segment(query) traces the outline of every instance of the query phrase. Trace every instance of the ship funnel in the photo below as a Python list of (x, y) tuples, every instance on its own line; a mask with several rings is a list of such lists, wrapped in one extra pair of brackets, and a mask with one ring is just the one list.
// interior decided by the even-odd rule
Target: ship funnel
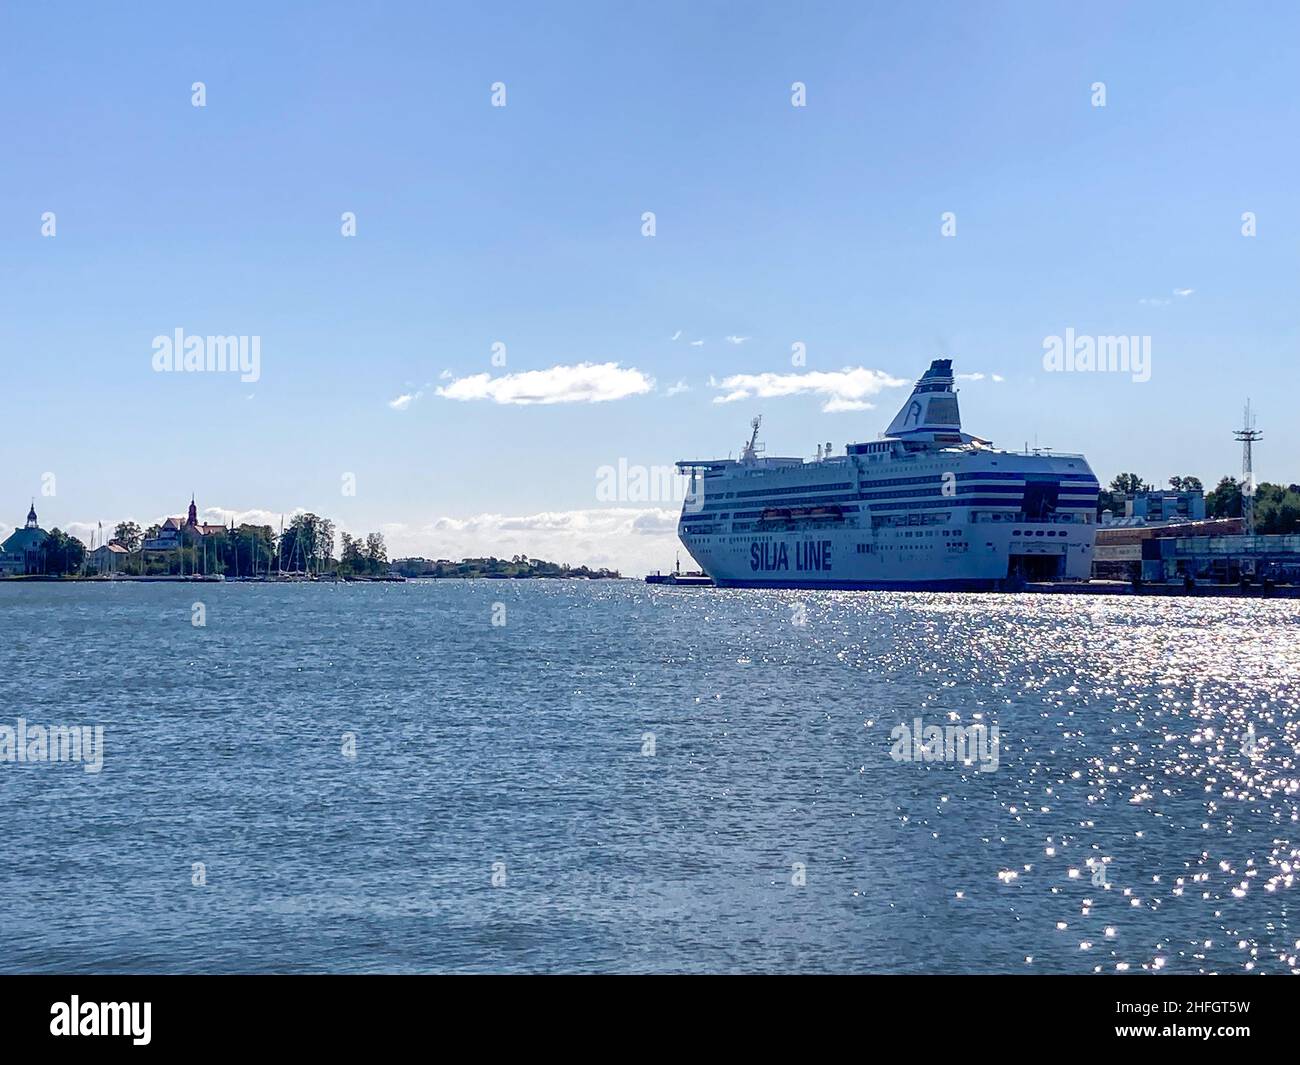
[(907, 439), (933, 439), (962, 434), (957, 395), (953, 388), (952, 359), (936, 359), (918, 381), (913, 391), (885, 432), (884, 436)]

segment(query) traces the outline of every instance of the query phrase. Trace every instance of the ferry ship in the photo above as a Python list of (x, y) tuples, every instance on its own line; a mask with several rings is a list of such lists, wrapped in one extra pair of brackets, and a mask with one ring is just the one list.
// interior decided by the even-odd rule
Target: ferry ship
[(935, 359), (880, 439), (846, 446), (844, 455), (818, 445), (817, 458), (768, 457), (758, 441), (759, 418), (738, 459), (682, 460), (675, 465), (690, 481), (678, 528), (679, 539), (703, 571), (721, 587), (940, 590), (1010, 590), (1028, 581), (1086, 580), (1090, 577), (1099, 484), (1084, 456), (1036, 449), (1031, 453), (1008, 452), (962, 430), (951, 359)]

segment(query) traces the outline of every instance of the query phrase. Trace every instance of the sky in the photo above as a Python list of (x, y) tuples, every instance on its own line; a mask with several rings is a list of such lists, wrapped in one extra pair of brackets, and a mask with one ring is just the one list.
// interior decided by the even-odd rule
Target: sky
[[(653, 3), (90, 5), (47, 2), (0, 8), (0, 421), (0, 535), (21, 522), (33, 497), (43, 526), (76, 532), (182, 514), (193, 493), (206, 520), (267, 520), (310, 509), (352, 532), (384, 531), (391, 556), (525, 555), (641, 573), (674, 564), (678, 503), (652, 473), (678, 459), (734, 456), (760, 413), (768, 454), (805, 455), (878, 435), (933, 357), (954, 359), (966, 429), (1012, 450), (1034, 445), (1085, 454), (1103, 481), (1130, 470), (1155, 483), (1194, 473), (1210, 486), (1241, 468), (1233, 433), (1249, 396), (1264, 434), (1254, 465), (1259, 481), (1300, 482), (1300, 423), (1294, 418), (1300, 242), (1300, 66), (1293, 60), (1300, 10), (1288, 5), (973, 3)], [(1150, 373), (1047, 370), (1046, 345), (1065, 335), (1147, 337)], [(243, 336), (258, 344), (257, 373), (158, 370), (157, 337)]]

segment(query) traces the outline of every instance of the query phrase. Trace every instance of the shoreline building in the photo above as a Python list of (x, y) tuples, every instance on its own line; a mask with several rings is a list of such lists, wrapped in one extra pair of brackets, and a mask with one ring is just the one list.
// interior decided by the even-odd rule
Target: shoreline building
[(190, 537), (200, 537), (228, 532), (224, 525), (202, 523), (198, 522), (196, 502), (193, 495), (185, 518), (168, 517), (160, 527), (158, 535), (144, 540), (142, 546), (142, 551), (167, 551), (176, 550), (184, 545), (187, 533)]
[[(1164, 537), (1142, 543), (1142, 579), (1153, 582), (1170, 581), (1179, 579), (1223, 584), (1250, 583), (1293, 584), (1300, 580), (1300, 534), (1252, 535), (1248, 534), (1229, 535), (1194, 535)], [(1241, 527), (1245, 525), (1244, 519), (1232, 519)]]
[(1135, 493), (1131, 498), (1129, 506), (1133, 517), (1140, 518), (1150, 523), (1168, 523), (1206, 520), (1204, 490), (1172, 490), (1152, 490)]
[(1203, 489), (1148, 489), (1126, 495), (1124, 499), (1123, 514), (1117, 514), (1108, 509), (1101, 512), (1100, 522), (1102, 527), (1113, 526), (1135, 527), (1207, 520), (1205, 498)]
[(1098, 526), (1093, 555), (1092, 578), (1131, 581), (1142, 575), (1148, 548), (1143, 545), (1151, 541), (1195, 537), (1223, 537), (1237, 535), (1245, 531), (1242, 518), (1223, 518), (1155, 524), (1124, 522), (1111, 522)]
[(1240, 534), (1244, 529), (1241, 519), (1207, 519), (1203, 489), (1146, 489), (1125, 495), (1121, 514), (1108, 509), (1101, 511), (1092, 559), (1092, 578), (1133, 581), (1141, 576), (1144, 556), (1144, 543), (1149, 540), (1179, 537)]
[(0, 544), (0, 575), (10, 576), (40, 573), (43, 569), (44, 545), (47, 535), (46, 530), (40, 529), (33, 499), (24, 527), (18, 528)]
[(129, 557), (129, 551), (115, 540), (88, 552), (86, 556), (87, 570), (103, 575), (117, 573), (124, 569), (126, 561)]

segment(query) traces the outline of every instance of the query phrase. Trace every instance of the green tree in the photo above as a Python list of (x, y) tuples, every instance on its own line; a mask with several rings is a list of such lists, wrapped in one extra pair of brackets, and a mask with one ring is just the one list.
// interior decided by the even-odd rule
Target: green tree
[(63, 532), (56, 527), (47, 534), (42, 546), (42, 573), (53, 575), (65, 575), (79, 572), (85, 559), (85, 545), (79, 540)]
[[(304, 572), (317, 570), (323, 549), (323, 519), (312, 513), (306, 512), (294, 516), (284, 534), (281, 545), (281, 568), (290, 572)], [(329, 530), (332, 537), (332, 524)]]
[(1242, 517), (1242, 499), (1241, 484), (1233, 477), (1223, 476), (1215, 489), (1206, 495), (1206, 511), (1208, 516), (1216, 518)]
[(1126, 495), (1133, 494), (1140, 491), (1149, 490), (1151, 486), (1143, 481), (1138, 475), (1131, 473), (1123, 473), (1115, 477), (1110, 484), (1110, 492)]
[(387, 567), (388, 561), (385, 542), (382, 533), (376, 532), (367, 535), (365, 545), (365, 555), (367, 566), (372, 574), (382, 574)]
[(332, 568), (336, 534), (334, 522), (325, 518), (319, 518), (318, 522), (316, 546), (317, 550), (315, 565), (317, 572), (324, 572)]
[(1169, 478), (1169, 484), (1172, 489), (1176, 491), (1203, 491), (1203, 485), (1200, 479), (1194, 476), (1173, 476)]
[(229, 544), (225, 547), (227, 572), (236, 572), (241, 576), (265, 575), (269, 570), (274, 568), (276, 555), (275, 534), (270, 526), (259, 526), (245, 523), (223, 536)]
[(340, 571), (349, 575), (361, 574), (367, 568), (364, 552), (364, 540), (360, 537), (354, 537), (344, 531), (341, 535), (341, 542)]
[(133, 552), (139, 549), (143, 535), (139, 525), (132, 521), (125, 521), (120, 523), (115, 527), (113, 535), (114, 540), (129, 551)]
[(1287, 486), (1265, 483), (1259, 486), (1256, 496), (1255, 507), (1256, 531), (1260, 534), (1293, 534), (1300, 530), (1300, 493)]

